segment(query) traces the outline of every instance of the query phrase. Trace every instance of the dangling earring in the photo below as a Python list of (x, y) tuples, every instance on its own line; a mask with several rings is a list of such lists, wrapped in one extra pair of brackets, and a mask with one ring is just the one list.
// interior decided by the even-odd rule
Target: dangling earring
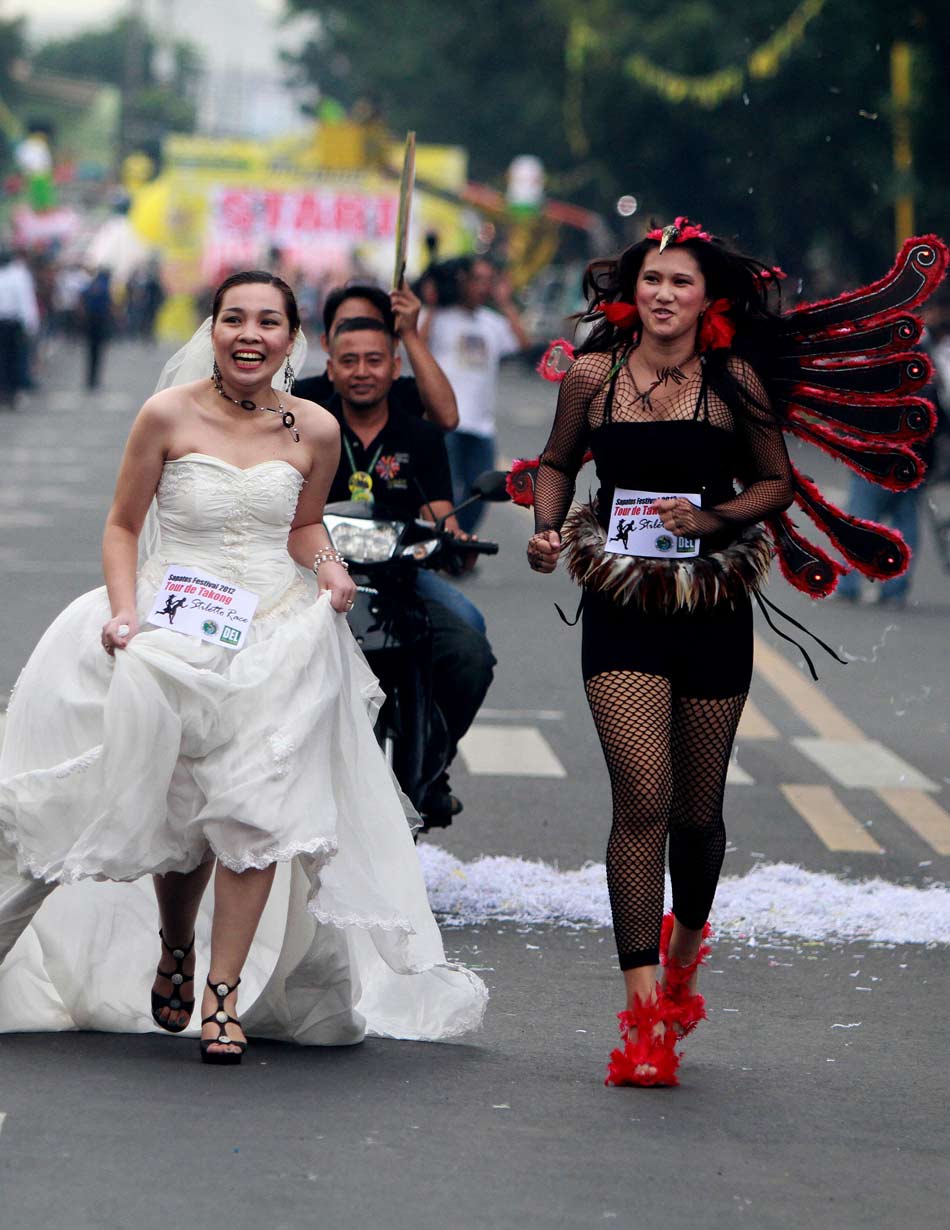
[(732, 306), (731, 302), (723, 297), (711, 303), (703, 313), (700, 319), (700, 326), (698, 332), (698, 350), (703, 351), (729, 347), (736, 331), (736, 324), (726, 316)]
[(219, 393), (223, 391), (222, 375), (216, 358), (213, 360), (212, 373), (211, 377), (214, 387)]
[(289, 356), (285, 362), (284, 383), (284, 390), (289, 393), (291, 390), (296, 377)]

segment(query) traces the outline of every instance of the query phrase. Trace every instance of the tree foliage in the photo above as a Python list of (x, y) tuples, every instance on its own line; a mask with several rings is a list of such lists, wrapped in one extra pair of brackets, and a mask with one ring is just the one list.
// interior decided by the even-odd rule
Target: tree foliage
[(0, 125), (0, 172), (5, 174), (12, 166), (13, 132), (11, 126), (6, 120), (6, 115), (14, 113), (20, 92), (17, 71), (17, 66), (23, 59), (26, 47), (25, 18), (0, 21), (0, 102), (4, 109), (3, 121)]
[[(708, 110), (691, 103), (672, 104), (634, 80), (624, 63), (635, 51), (670, 71), (701, 75), (740, 63), (787, 19), (799, 0), (688, 0), (661, 6), (638, 0), (521, 0), (470, 0), (464, 5), (446, 5), (443, 0), (406, 0), (391, 6), (372, 0), (287, 0), (293, 11), (318, 14), (317, 34), (298, 52), (297, 71), (327, 94), (350, 104), (366, 96), (375, 99), (393, 130), (414, 127), (425, 141), (462, 143), (470, 151), (472, 176), (500, 184), (511, 156), (529, 151), (542, 157), (550, 173), (550, 191), (612, 215), (615, 201), (624, 192), (638, 197), (641, 217), (691, 213), (721, 234), (734, 234), (745, 247), (795, 270), (828, 261), (845, 277), (872, 276), (894, 251), (893, 204), (898, 185), (893, 168), (889, 49), (896, 38), (910, 39), (914, 47), (914, 178), (918, 230), (950, 230), (950, 189), (945, 172), (950, 152), (950, 17), (943, 0), (915, 0), (901, 8), (886, 0), (867, 0), (859, 5), (830, 0), (773, 77), (749, 80), (743, 94)], [(571, 22), (582, 15), (592, 32), (579, 72), (569, 73), (566, 56)]]
[(158, 80), (155, 70), (157, 43), (153, 34), (134, 17), (121, 17), (108, 26), (85, 30), (66, 38), (52, 40), (37, 48), (32, 60), (35, 70), (80, 77), (120, 87), (129, 87), (126, 131), (143, 143), (155, 141), (168, 131), (192, 131), (195, 121), (192, 84), (200, 67), (200, 57), (192, 44), (179, 40), (172, 46), (172, 78), (166, 82)]

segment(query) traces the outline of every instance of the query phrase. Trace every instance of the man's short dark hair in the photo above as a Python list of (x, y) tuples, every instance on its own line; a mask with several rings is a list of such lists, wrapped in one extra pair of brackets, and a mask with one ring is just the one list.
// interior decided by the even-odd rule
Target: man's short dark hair
[(331, 342), (341, 335), (352, 332), (373, 331), (383, 333), (392, 345), (395, 339), (394, 332), (382, 321), (376, 318), (366, 317), (345, 318), (335, 331)]
[(379, 311), (383, 321), (391, 334), (395, 335), (395, 319), (388, 293), (379, 287), (368, 285), (350, 285), (331, 290), (324, 303), (323, 312), (324, 333), (329, 337), (335, 317), (341, 305), (348, 299), (364, 299), (372, 303)]

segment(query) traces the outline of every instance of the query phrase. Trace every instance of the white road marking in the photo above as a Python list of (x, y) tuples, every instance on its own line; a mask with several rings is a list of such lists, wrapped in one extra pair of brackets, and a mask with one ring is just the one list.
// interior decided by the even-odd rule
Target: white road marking
[(883, 854), (882, 848), (839, 800), (829, 786), (784, 784), (779, 789), (829, 851)]
[(61, 574), (73, 574), (100, 577), (102, 567), (101, 560), (93, 560), (85, 561), (75, 560), (56, 563), (37, 559), (29, 560), (19, 560), (13, 559), (2, 563), (3, 574), (48, 574), (54, 571)]
[[(95, 394), (96, 411), (117, 412), (126, 411), (131, 415), (136, 408), (131, 398), (127, 393), (119, 391), (100, 391)], [(45, 400), (45, 405), (48, 410), (59, 412), (72, 410), (76, 407), (77, 397), (75, 392), (68, 390), (54, 390), (47, 394)]]
[(544, 709), (515, 709), (509, 710), (484, 707), (479, 710), (478, 716), (480, 720), (519, 721), (530, 720), (561, 721), (566, 717), (564, 711)]
[(938, 854), (950, 855), (950, 816), (931, 796), (916, 789), (895, 789), (884, 788), (877, 792), (884, 802), (927, 844)]
[(51, 526), (55, 523), (55, 518), (50, 515), (28, 509), (20, 508), (13, 511), (0, 511), (0, 529), (9, 529), (18, 530), (29, 527), (36, 528)]
[(734, 758), (729, 761), (726, 780), (727, 784), (738, 785), (745, 785), (754, 784), (754, 780), (738, 763)]
[(754, 650), (755, 672), (767, 681), (816, 734), (826, 738), (859, 742), (864, 740), (864, 733), (809, 680), (780, 654), (760, 639), (756, 637)]
[(792, 743), (840, 785), (849, 788), (881, 789), (886, 788), (902, 788), (934, 792), (938, 792), (940, 787), (888, 748), (873, 740), (852, 741), (845, 739), (832, 739), (805, 737), (794, 737)]
[(459, 748), (468, 772), (474, 775), (486, 775), (561, 778), (566, 777), (566, 771), (547, 741), (536, 727), (528, 726), (494, 726), (475, 724), (460, 742)]
[(44, 506), (55, 504), (96, 511), (103, 508), (105, 501), (93, 491), (84, 495), (66, 487), (47, 487), (37, 488), (25, 486), (0, 487), (0, 505), (16, 508), (39, 505)]
[(779, 735), (778, 730), (762, 713), (752, 700), (747, 700), (738, 726), (737, 737), (741, 739), (777, 739)]
[(1, 1133), (7, 1115), (5, 1112), (0, 1112), (0, 1131)]

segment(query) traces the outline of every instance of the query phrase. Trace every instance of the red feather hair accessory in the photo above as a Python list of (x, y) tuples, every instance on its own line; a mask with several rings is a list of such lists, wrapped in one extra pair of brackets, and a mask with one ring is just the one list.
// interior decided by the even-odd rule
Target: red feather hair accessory
[(610, 323), (621, 329), (630, 328), (639, 321), (639, 312), (636, 305), (620, 301), (609, 303), (603, 303), (599, 305), (598, 309)]
[(736, 325), (728, 318), (727, 314), (732, 305), (730, 301), (723, 297), (712, 302), (703, 314), (698, 336), (698, 347), (700, 351), (729, 348), (736, 331)]
[(701, 225), (693, 223), (685, 216), (678, 216), (672, 224), (663, 228), (654, 228), (647, 232), (646, 239), (659, 241), (661, 245), (661, 251), (671, 243), (679, 244), (695, 238), (709, 243), (714, 236), (702, 229)]

